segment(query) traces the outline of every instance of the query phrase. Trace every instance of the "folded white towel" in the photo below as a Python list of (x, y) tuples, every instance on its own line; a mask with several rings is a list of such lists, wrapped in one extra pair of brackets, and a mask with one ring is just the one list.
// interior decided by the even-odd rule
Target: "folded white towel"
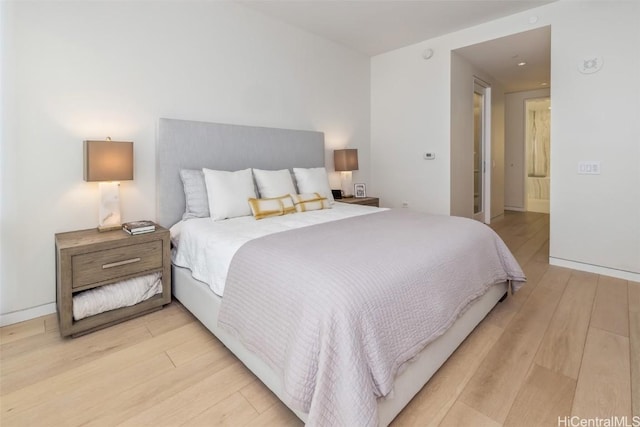
[(162, 292), (162, 273), (158, 272), (91, 289), (80, 293), (72, 297), (73, 315), (74, 319), (77, 320), (107, 311), (127, 306), (131, 306), (148, 299), (157, 294)]

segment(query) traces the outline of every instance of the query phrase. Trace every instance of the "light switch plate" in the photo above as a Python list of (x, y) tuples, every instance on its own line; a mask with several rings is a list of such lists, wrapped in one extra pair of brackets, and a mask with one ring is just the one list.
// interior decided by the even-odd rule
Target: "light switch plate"
[(578, 164), (578, 174), (589, 175), (599, 175), (601, 172), (601, 165), (600, 161), (580, 161)]

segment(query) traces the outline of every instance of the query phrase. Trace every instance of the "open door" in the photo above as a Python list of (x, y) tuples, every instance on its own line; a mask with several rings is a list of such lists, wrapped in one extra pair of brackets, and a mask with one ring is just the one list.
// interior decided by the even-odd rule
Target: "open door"
[(490, 90), (488, 84), (477, 78), (474, 81), (473, 108), (474, 112), (473, 161), (473, 218), (477, 220), (488, 224), (490, 221), (490, 169), (487, 164), (487, 160), (490, 156)]

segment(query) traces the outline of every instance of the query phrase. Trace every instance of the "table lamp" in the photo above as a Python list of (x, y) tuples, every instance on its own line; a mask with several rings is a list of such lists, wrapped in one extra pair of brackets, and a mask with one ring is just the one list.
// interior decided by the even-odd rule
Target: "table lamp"
[(84, 180), (88, 182), (99, 182), (100, 197), (98, 230), (102, 232), (121, 228), (121, 218), (119, 196), (119, 181), (128, 180), (133, 180), (133, 142), (112, 141), (108, 137), (105, 141), (89, 140), (84, 141)]
[(334, 150), (334, 164), (335, 170), (341, 172), (341, 182), (342, 192), (344, 197), (352, 197), (352, 171), (358, 170), (358, 158), (357, 149), (341, 149), (339, 150)]

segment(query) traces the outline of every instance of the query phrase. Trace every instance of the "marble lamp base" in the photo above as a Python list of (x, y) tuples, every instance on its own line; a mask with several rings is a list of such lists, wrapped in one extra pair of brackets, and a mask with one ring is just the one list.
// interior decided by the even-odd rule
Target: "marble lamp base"
[(351, 171), (342, 171), (341, 173), (340, 171), (341, 177), (341, 188), (343, 197), (351, 197), (353, 196), (352, 173)]
[(121, 228), (121, 218), (119, 196), (119, 182), (99, 182), (100, 199), (99, 214), (99, 222), (98, 229), (100, 232), (113, 230)]

